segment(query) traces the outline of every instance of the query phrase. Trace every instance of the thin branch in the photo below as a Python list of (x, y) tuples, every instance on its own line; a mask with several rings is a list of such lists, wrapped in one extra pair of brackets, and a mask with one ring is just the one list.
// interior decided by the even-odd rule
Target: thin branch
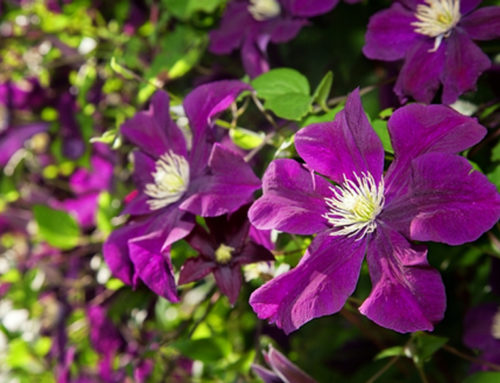
[(365, 383), (372, 383), (374, 382), (388, 370), (389, 370), (392, 365), (393, 365), (399, 360), (400, 356), (398, 355), (390, 359), (391, 360), (387, 363)]
[(498, 365), (482, 359), (466, 354), (451, 346), (445, 344), (442, 348), (446, 351), (468, 361), (486, 366), (490, 368), (495, 371), (500, 371), (500, 365)]
[(422, 366), (416, 363), (415, 362), (415, 366), (418, 372), (421, 379), (422, 383), (429, 383), (429, 382), (426, 376)]

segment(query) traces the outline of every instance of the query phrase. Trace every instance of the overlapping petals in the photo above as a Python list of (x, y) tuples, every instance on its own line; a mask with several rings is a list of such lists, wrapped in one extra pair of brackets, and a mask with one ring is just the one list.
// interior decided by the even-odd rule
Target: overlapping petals
[[(384, 198), (378, 200), (380, 211), (374, 215), (349, 216), (354, 224), (371, 221), (371, 230), (339, 233), (343, 228), (323, 214), (330, 207), (324, 199), (332, 196), (333, 190), (362, 182), (362, 177), (382, 178), (384, 158), (380, 141), (369, 124), (361, 107), (359, 93), (354, 91), (348, 98), (344, 112), (339, 113), (332, 123), (316, 124), (305, 128), (295, 135), (297, 150), (309, 167), (333, 180), (339, 185), (326, 189), (327, 181), (319, 175), (308, 172), (294, 160), (274, 160), (263, 177), (263, 196), (255, 202), (249, 213), (252, 223), (259, 228), (273, 229), (302, 234), (318, 234), (297, 267), (264, 285), (252, 294), (250, 302), (259, 317), (268, 319), (289, 333), (313, 318), (337, 312), (354, 290), (365, 251), (373, 286), (371, 294), (360, 308), (361, 312), (379, 325), (401, 332), (432, 330), (433, 324), (442, 319), (445, 308), (445, 292), (439, 273), (427, 263), (425, 247), (412, 245), (411, 240), (442, 242), (453, 245), (475, 240), (494, 225), (500, 216), (500, 197), (492, 184), (457, 153), (478, 142), (486, 132), (473, 118), (463, 116), (445, 106), (408, 105), (395, 112), (389, 121), (389, 129), (396, 158), (381, 182), (365, 189), (365, 193), (373, 193), (385, 183)], [(355, 193), (346, 200), (343, 209), (357, 209), (358, 197)], [(375, 203), (374, 195), (370, 195), (367, 203)], [(367, 205), (370, 213), (378, 207)], [(344, 214), (340, 208), (335, 214)]]

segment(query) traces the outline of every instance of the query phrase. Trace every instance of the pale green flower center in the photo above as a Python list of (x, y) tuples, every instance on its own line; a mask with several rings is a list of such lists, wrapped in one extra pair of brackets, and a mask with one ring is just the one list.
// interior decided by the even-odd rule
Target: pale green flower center
[(330, 234), (336, 236), (345, 235), (349, 237), (358, 236), (358, 240), (362, 238), (368, 233), (372, 232), (377, 228), (376, 219), (378, 215), (382, 210), (385, 201), (384, 194), (384, 184), (382, 179), (377, 185), (373, 177), (370, 173), (361, 173), (361, 177), (355, 175), (355, 180), (347, 179), (344, 174), (344, 182), (340, 187), (330, 188), (334, 196), (325, 199), (330, 211), (323, 216), (331, 225), (337, 229)]
[(498, 339), (500, 340), (500, 309), (499, 309), (493, 318), (493, 323), (491, 331), (492, 333), (493, 338)]
[(232, 257), (232, 253), (235, 249), (232, 247), (228, 246), (224, 244), (221, 244), (217, 250), (215, 252), (215, 258), (218, 263), (222, 264), (226, 264), (230, 262)]
[(151, 197), (147, 202), (152, 210), (157, 210), (179, 200), (187, 189), (189, 180), (189, 165), (186, 159), (182, 156), (175, 154), (172, 150), (161, 156), (156, 162), (156, 167), (155, 172), (151, 174), (155, 182), (146, 185), (144, 193)]
[(250, 0), (251, 4), (247, 7), (249, 11), (255, 20), (260, 21), (268, 20), (277, 16), (280, 14), (281, 10), (280, 3), (276, 0)]
[(415, 32), (419, 33), (423, 35), (435, 38), (435, 43), (433, 48), (430, 52), (436, 51), (444, 38), (449, 36), (453, 28), (457, 25), (460, 20), (460, 0), (425, 0), (426, 4), (418, 4), (415, 15), (418, 20), (417, 22), (413, 22), (412, 25), (416, 27)]

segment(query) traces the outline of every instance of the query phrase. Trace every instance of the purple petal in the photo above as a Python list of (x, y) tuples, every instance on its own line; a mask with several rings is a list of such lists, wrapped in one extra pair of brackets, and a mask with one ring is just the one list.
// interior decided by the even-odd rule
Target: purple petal
[(395, 153), (395, 159), (385, 176), (386, 200), (390, 199), (389, 195), (396, 194), (402, 194), (406, 192), (405, 186), (408, 181), (411, 170), (410, 164), (413, 159), (426, 153), (435, 152), (454, 154), (462, 151), (479, 142), (486, 135), (486, 129), (478, 124), (477, 120), (463, 115), (446, 106), (438, 105), (428, 105), (410, 104), (395, 111), (388, 122), (388, 128), (391, 138), (392, 145)]
[(500, 309), (500, 306), (496, 303), (487, 303), (473, 308), (467, 312), (464, 321), (464, 330), (463, 341), (468, 347), (480, 349), (493, 348), (492, 346), (496, 345), (497, 349), (500, 350), (500, 340), (493, 338), (492, 330), (494, 317)]
[(500, 6), (490, 6), (488, 7), (484, 7), (472, 13), (461, 20), (460, 25), (467, 33), (472, 40), (490, 40), (500, 38)]
[(179, 284), (184, 284), (192, 282), (203, 278), (215, 269), (217, 265), (214, 261), (209, 261), (208, 262), (206, 258), (199, 256), (196, 257), (188, 258), (184, 263), (180, 271)]
[[(210, 37), (210, 42), (209, 51), (218, 54), (227, 54), (237, 48), (241, 45), (246, 34), (255, 27), (258, 23), (251, 15), (248, 11), (248, 3), (246, 2), (232, 1), (228, 3), (218, 29), (212, 30), (209, 35)], [(245, 28), (241, 28), (244, 24)]]
[(385, 208), (381, 217), (386, 223), (402, 230), (414, 240), (443, 242), (452, 245), (457, 245), (476, 240), (496, 223), (500, 217), (500, 196), (495, 187), (483, 174), (474, 170), (467, 160), (459, 156), (440, 153), (429, 153), (415, 159), (412, 163), (412, 174), (407, 195), (396, 199)]
[(260, 186), (260, 181), (254, 174), (250, 166), (244, 161), (242, 157), (219, 144), (215, 144), (209, 159), (209, 173), (194, 180), (192, 180), (189, 188), (191, 195), (180, 205), (180, 209), (202, 216), (217, 216), (235, 211), (240, 207), (250, 202), (253, 194)]
[(254, 78), (265, 72), (269, 71), (270, 67), (267, 59), (266, 52), (267, 44), (269, 39), (267, 35), (266, 42), (262, 43), (263, 49), (258, 46), (256, 41), (252, 38), (246, 38), (242, 46), (241, 53), (241, 57), (243, 65), (245, 72), (251, 77), (249, 78)]
[(367, 31), (365, 38), (366, 42), (362, 52), (369, 58), (387, 61), (392, 61), (404, 58), (407, 51), (423, 37), (414, 32), (415, 27), (410, 24), (417, 20), (411, 12), (398, 3), (394, 3), (389, 9), (377, 13), (370, 18)]
[(163, 231), (164, 241), (163, 250), (167, 250), (166, 248), (175, 242), (186, 237), (193, 229), (195, 225), (195, 217), (191, 214), (187, 213), (179, 208), (178, 203), (175, 203), (165, 208), (161, 212), (157, 218), (154, 226), (159, 228)]
[(434, 43), (433, 39), (428, 38), (420, 41), (416, 44), (412, 46), (408, 52), (403, 66), (398, 77), (394, 90), (401, 100), (405, 100), (407, 95), (411, 95), (415, 100), (426, 103), (430, 103), (439, 87), (440, 83), (439, 79), (444, 67), (447, 40), (443, 41), (437, 51), (433, 52), (429, 52), (433, 47)]
[(442, 103), (450, 104), (456, 101), (460, 95), (466, 91), (474, 89), (478, 78), (482, 73), (491, 66), (490, 60), (472, 40), (464, 33), (456, 30), (448, 39), (444, 69), (441, 75), (441, 81), (443, 85)]
[(299, 368), (289, 360), (281, 353), (275, 349), (270, 345), (269, 351), (266, 356), (266, 361), (268, 365), (272, 367), (273, 371), (285, 382), (292, 383), (316, 383), (316, 381), (311, 377)]
[(312, 319), (322, 316), (332, 314), (340, 310), (348, 297), (352, 294), (356, 286), (362, 261), (366, 247), (366, 241), (357, 241), (351, 238), (331, 236), (326, 232), (315, 238), (304, 256), (296, 267), (290, 271), (277, 277), (256, 290), (250, 297), (250, 303), (260, 319), (268, 319), (286, 332), (290, 333)]
[(147, 196), (143, 192), (139, 192), (131, 201), (127, 202), (121, 214), (140, 215), (145, 215), (153, 213), (150, 206), (147, 202), (151, 197)]
[(121, 127), (121, 131), (126, 138), (146, 153), (156, 158), (171, 150), (180, 155), (186, 155), (186, 143), (182, 132), (170, 118), (169, 103), (169, 99), (168, 94), (162, 91), (157, 91), (152, 97), (149, 110), (137, 113), (134, 117), (126, 121)]
[(283, 383), (283, 380), (274, 374), (273, 372), (258, 365), (253, 364), (252, 367), (251, 365), (253, 371), (265, 382), (263, 383)]
[(152, 175), (156, 170), (156, 161), (148, 155), (138, 149), (133, 152), (133, 160), (134, 166), (133, 179), (136, 186), (141, 190), (145, 189), (145, 185), (154, 182), (154, 179)]
[(79, 194), (92, 191), (109, 190), (111, 186), (111, 180), (113, 176), (113, 164), (109, 159), (102, 157), (104, 156), (94, 154), (91, 158), (91, 169), (81, 168), (77, 169), (71, 176), (69, 181), (72, 191)]
[(168, 254), (162, 250), (163, 240), (163, 236), (156, 232), (137, 238), (130, 240), (128, 244), (131, 259), (135, 267), (135, 271), (144, 283), (155, 293), (173, 302), (178, 302), (178, 298), (177, 294), (172, 265)]
[(287, 42), (291, 40), (297, 36), (303, 26), (307, 25), (309, 22), (305, 19), (298, 19), (285, 18), (281, 19), (275, 20), (269, 23), (269, 28), (264, 28), (263, 33), (269, 34), (271, 42), (276, 43), (282, 43)]
[(465, 15), (479, 6), (479, 4), (483, 1), (481, 0), (460, 0), (460, 13), (463, 15)]
[(423, 247), (410, 245), (406, 239), (394, 230), (379, 228), (369, 244), (367, 255), (367, 260), (373, 287), (369, 296), (358, 310), (379, 325), (402, 333), (426, 330), (431, 331), (434, 323), (439, 321), (443, 318), (446, 305), (444, 286), (438, 272), (429, 265), (426, 259), (427, 250)]
[(92, 193), (85, 194), (76, 198), (70, 198), (54, 204), (54, 207), (61, 208), (75, 216), (80, 226), (84, 228), (89, 228), (95, 225), (95, 220), (98, 203), (99, 192), (94, 192)]
[(128, 243), (129, 239), (141, 236), (145, 230), (145, 226), (149, 223), (144, 221), (139, 223), (130, 223), (120, 228), (114, 230), (107, 239), (103, 246), (103, 255), (106, 262), (111, 270), (113, 275), (129, 285), (133, 285), (133, 265), (129, 257)]
[(294, 16), (306, 17), (310, 17), (326, 13), (333, 9), (337, 4), (339, 0), (281, 0), (281, 4)]
[(376, 182), (380, 179), (383, 170), (384, 154), (382, 143), (368, 121), (362, 106), (359, 92), (356, 88), (348, 97), (345, 109), (337, 114), (333, 122), (314, 124), (300, 130), (295, 137), (295, 144), (298, 153), (312, 169), (327, 176), (338, 183), (342, 183), (345, 176), (350, 179), (354, 173), (360, 176), (362, 172), (371, 172)]
[(239, 265), (247, 264), (251, 263), (269, 261), (274, 261), (275, 259), (271, 252), (264, 247), (253, 242), (248, 242), (237, 256), (235, 260)]
[(214, 269), (214, 275), (217, 285), (222, 293), (227, 296), (231, 305), (234, 305), (239, 295), (241, 287), (242, 281), (242, 277), (241, 272), (238, 267), (233, 267), (222, 265)]
[(7, 130), (0, 139), (0, 166), (5, 166), (15, 152), (23, 147), (25, 142), (34, 135), (48, 130), (48, 125), (41, 123), (32, 124), (23, 126), (14, 126)]
[(263, 196), (256, 201), (251, 207), (248, 214), (251, 223), (256, 227), (263, 230), (275, 229), (296, 234), (314, 234), (327, 228), (327, 220), (322, 217), (327, 211), (327, 206), (324, 198), (331, 194), (329, 183), (322, 178), (306, 170), (294, 160), (288, 159), (278, 159), (270, 163), (263, 177)]

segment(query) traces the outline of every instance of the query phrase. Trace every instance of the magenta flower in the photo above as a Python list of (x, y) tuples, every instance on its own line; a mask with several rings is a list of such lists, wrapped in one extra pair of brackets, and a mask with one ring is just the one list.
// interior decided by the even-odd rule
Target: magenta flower
[[(455, 245), (474, 240), (494, 225), (500, 215), (500, 195), (484, 175), (474, 170), (466, 159), (455, 154), (480, 141), (486, 130), (472, 118), (464, 116), (445, 106), (412, 104), (397, 110), (389, 120), (388, 126), (396, 158), (383, 176), (384, 150), (378, 137), (370, 125), (362, 108), (359, 92), (355, 91), (349, 96), (344, 110), (338, 114), (333, 122), (314, 124), (299, 131), (295, 137), (296, 151), (304, 159), (306, 167), (291, 159), (277, 159), (270, 164), (263, 178), (263, 196), (254, 203), (249, 212), (250, 223), (261, 229), (275, 229), (286, 232), (306, 235), (317, 234), (297, 267), (265, 284), (252, 294), (249, 302), (260, 318), (267, 318), (289, 333), (313, 318), (338, 312), (355, 289), (363, 258), (366, 252), (373, 290), (360, 308), (361, 312), (379, 325), (401, 332), (432, 330), (434, 323), (442, 319), (445, 308), (445, 292), (439, 273), (427, 264), (425, 246), (412, 244), (409, 240), (442, 242)], [(312, 170), (324, 175), (327, 179), (315, 174)]]
[(408, 94), (416, 100), (430, 103), (442, 83), (443, 88), (442, 95), (442, 103), (449, 104), (454, 103), (461, 94), (474, 88), (478, 78), (491, 64), (489, 59), (472, 40), (491, 40), (500, 36), (500, 7), (492, 6), (473, 11), (479, 4), (481, 0), (402, 0), (395, 3), (388, 9), (375, 14), (370, 20), (366, 37), (366, 44), (362, 50), (368, 58), (389, 61), (404, 59), (404, 64), (397, 80), (394, 90), (403, 101)]
[(132, 219), (129, 223), (113, 232), (103, 246), (104, 256), (114, 275), (128, 284), (135, 285), (140, 278), (153, 292), (172, 301), (178, 301), (168, 250), (171, 244), (189, 234), (195, 225), (194, 216), (210, 217), (230, 213), (253, 200), (252, 195), (260, 186), (260, 181), (242, 157), (212, 140), (211, 118), (228, 107), (240, 92), (249, 89), (249, 85), (236, 81), (222, 81), (199, 86), (185, 98), (184, 107), (192, 133), (192, 140), (187, 142), (182, 132), (170, 118), (168, 94), (158, 91), (152, 98), (150, 109), (146, 112), (141, 112), (123, 124), (121, 130), (124, 136), (139, 148), (134, 153), (134, 180), (138, 188), (138, 195), (126, 205), (124, 212), (131, 215)]
[(307, 24), (307, 17), (319, 15), (327, 12), (334, 8), (338, 0), (247, 0), (233, 0), (228, 4), (218, 29), (211, 31), (209, 51), (221, 55), (228, 54), (237, 49), (241, 49), (241, 55), (245, 72), (253, 78), (269, 70), (269, 66), (266, 53), (269, 42), (276, 43), (282, 43), (292, 40), (299, 32), (302, 27)]
[(181, 269), (179, 279), (180, 284), (188, 283), (202, 278), (213, 272), (217, 284), (221, 292), (228, 297), (231, 304), (235, 303), (238, 297), (242, 282), (241, 265), (264, 261), (273, 261), (274, 257), (268, 249), (257, 243), (257, 240), (251, 237), (251, 226), (247, 217), (248, 205), (232, 214), (205, 219), (209, 232), (200, 226), (196, 227), (186, 239), (191, 246), (199, 252), (199, 256), (187, 259)]

